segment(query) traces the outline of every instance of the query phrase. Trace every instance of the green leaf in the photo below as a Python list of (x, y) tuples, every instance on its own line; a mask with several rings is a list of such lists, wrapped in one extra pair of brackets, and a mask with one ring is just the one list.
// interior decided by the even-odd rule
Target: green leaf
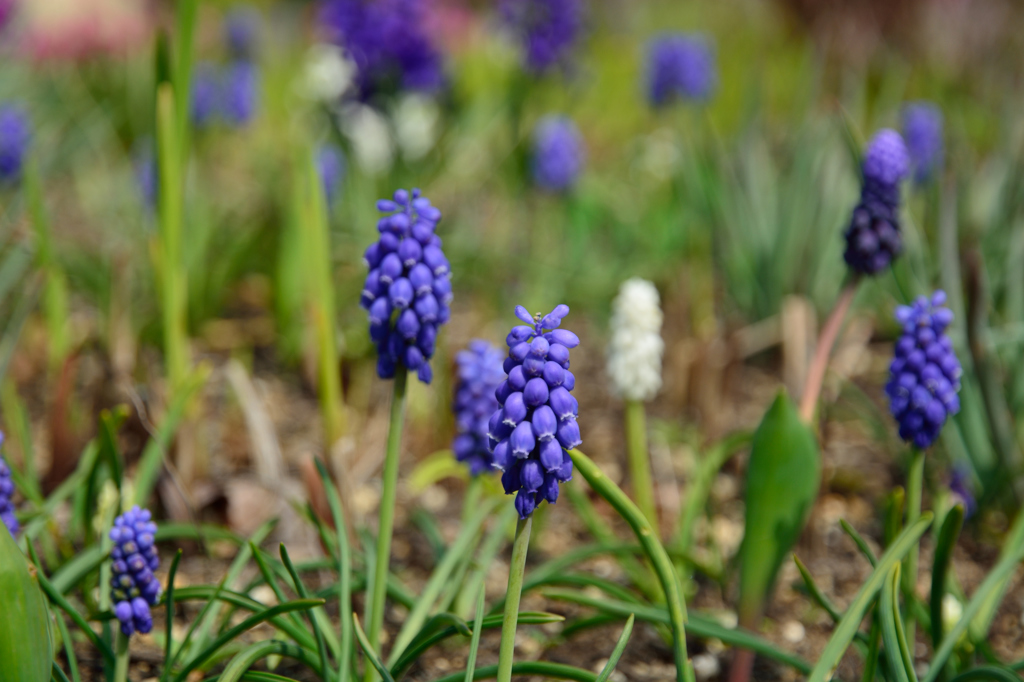
[(298, 599), (257, 612), (234, 627), (227, 630), (186, 664), (174, 679), (178, 682), (184, 682), (192, 671), (199, 667), (210, 658), (221, 648), (236, 638), (244, 632), (263, 622), (270, 620), (274, 617), (281, 614), (299, 610), (308, 610), (324, 604), (323, 600), (315, 599)]
[(877, 564), (877, 558), (863, 537), (844, 519), (840, 519), (840, 525), (842, 529), (854, 542), (861, 553), (874, 569)]
[(395, 682), (389, 671), (377, 655), (370, 644), (367, 637), (360, 624), (357, 615), (353, 614), (354, 627), (357, 640), (366, 658), (381, 677), (384, 682)]
[(1013, 672), (1005, 668), (996, 666), (984, 666), (967, 671), (953, 678), (949, 682), (980, 682), (984, 681), (993, 682), (1020, 682), (1020, 677)]
[[(307, 666), (319, 676), (324, 679), (316, 661), (316, 654), (310, 650), (285, 642), (274, 640), (267, 640), (252, 645), (235, 656), (240, 660), (235, 670), (230, 672), (234, 675), (238, 673), (238, 668), (243, 667), (243, 659), (251, 659), (250, 665), (261, 658), (273, 655), (291, 658)], [(269, 673), (243, 670), (240, 676), (233, 679), (250, 680), (257, 682), (293, 682), (290, 679)], [(229, 672), (226, 668), (222, 673), (206, 679), (202, 682), (224, 682), (228, 679), (224, 675)], [(258, 650), (261, 655), (252, 660), (253, 652)]]
[(879, 617), (882, 627), (882, 635), (885, 646), (885, 653), (896, 682), (918, 682), (913, 667), (913, 661), (907, 648), (906, 638), (904, 633), (898, 599), (900, 564), (896, 563), (891, 568), (882, 589)]
[(353, 654), (353, 635), (351, 618), (352, 610), (351, 596), (352, 584), (351, 552), (344, 513), (339, 494), (323, 463), (318, 457), (314, 459), (326, 493), (336, 532), (338, 554), (337, 558), (339, 579), (338, 586), (338, 593), (340, 620), (340, 629), (339, 682), (348, 682)]
[[(460, 629), (453, 625), (422, 639), (414, 640), (400, 658), (391, 669), (392, 676), (398, 678), (427, 650), (442, 641), (457, 634), (461, 634)], [(553, 614), (541, 612), (519, 612), (518, 623), (522, 625), (540, 625), (565, 621), (564, 617)], [(482, 623), (482, 629), (493, 629), (502, 627), (503, 615), (499, 613), (491, 615), (485, 617)]]
[(880, 558), (878, 564), (858, 591), (837, 627), (808, 678), (808, 682), (826, 682), (830, 680), (843, 655), (853, 640), (869, 607), (874, 600), (892, 566), (900, 561), (916, 544), (932, 522), (932, 514), (926, 511), (917, 521), (902, 532)]
[[(542, 678), (563, 679), (578, 682), (596, 682), (596, 676), (592, 672), (571, 666), (561, 664), (537, 661), (514, 663), (512, 669), (512, 676), (523, 676), (534, 675)], [(498, 665), (477, 668), (473, 673), (473, 680), (491, 679), (497, 677)], [(439, 679), (434, 682), (464, 682), (464, 672), (459, 672)]]
[(173, 631), (175, 587), (174, 583), (178, 567), (184, 551), (179, 548), (175, 554), (170, 566), (164, 600), (166, 620), (166, 625), (164, 655), (164, 666), (161, 675), (161, 682), (167, 679), (170, 672), (169, 665), (173, 640)]
[(485, 586), (481, 585), (479, 591), (471, 639), (470, 649), (467, 657), (465, 682), (472, 682), (473, 674), (475, 667), (481, 634), (484, 615), (485, 595)]
[(607, 662), (597, 678), (595, 682), (604, 682), (610, 677), (616, 666), (629, 640), (633, 627), (635, 617), (632, 613), (627, 620), (622, 632)]
[[(306, 614), (316, 640), (318, 653), (320, 657), (320, 665), (325, 674), (330, 671), (327, 656), (327, 652), (323, 632), (315, 615), (315, 609), (310, 609)], [(308, 593), (295, 568), (283, 543), (279, 547), (280, 556), (293, 581), (293, 586), (300, 598), (308, 598)]]
[(92, 546), (78, 554), (54, 573), (50, 580), (54, 588), (61, 594), (66, 594), (85, 577), (100, 566), (107, 559), (108, 553), (98, 544)]
[(48, 625), (48, 614), (35, 567), (30, 565), (4, 524), (0, 522), (0, 593), (3, 603), (2, 615), (0, 619), (0, 669), (3, 673), (3, 682), (47, 682), (51, 679), (53, 654), (51, 634)]
[(570, 450), (569, 454), (577, 471), (581, 473), (593, 489), (607, 501), (632, 528), (652, 565), (661, 583), (669, 613), (673, 639), (673, 652), (678, 682), (692, 682), (693, 674), (686, 651), (685, 632), (686, 610), (677, 573), (657, 534), (640, 510), (619, 487), (606, 476), (601, 469), (579, 450)]
[(943, 599), (946, 593), (946, 580), (954, 548), (963, 524), (964, 516), (964, 509), (962, 505), (957, 504), (948, 511), (940, 529), (936, 543), (932, 568), (932, 580), (930, 598), (931, 630), (933, 647), (938, 648), (942, 640), (942, 629), (943, 625), (942, 610)]
[(807, 568), (795, 554), (793, 558), (808, 591), (813, 600), (823, 609), (827, 612), (832, 620), (837, 623), (841, 620), (842, 615), (837, 608), (820, 589), (816, 584)]
[(110, 646), (97, 635), (88, 624), (84, 617), (70, 604), (37, 567), (36, 575), (39, 580), (40, 585), (50, 602), (66, 613), (75, 623), (83, 633), (90, 640), (111, 667), (114, 663), (114, 654)]
[[(754, 634), (741, 629), (727, 628), (711, 618), (697, 612), (690, 612), (687, 627), (688, 633), (695, 637), (705, 639), (718, 639), (727, 644), (751, 650), (767, 658), (786, 664), (805, 674), (811, 671), (810, 664), (800, 658), (779, 649), (777, 645)], [(647, 604), (626, 603), (605, 597), (599, 598), (590, 597), (582, 593), (565, 590), (546, 590), (542, 593), (549, 599), (568, 601), (593, 608), (599, 611), (624, 617), (632, 615), (641, 620), (652, 623), (670, 624), (668, 611), (662, 606), (654, 606)]]
[(745, 533), (739, 553), (740, 567), (740, 585), (739, 608), (740, 622), (746, 625), (756, 622), (772, 589), (778, 570), (798, 539), (818, 492), (821, 473), (821, 465), (817, 442), (810, 428), (800, 419), (796, 406), (784, 393), (780, 393), (766, 414), (754, 435), (746, 477), (745, 507), (746, 511)]

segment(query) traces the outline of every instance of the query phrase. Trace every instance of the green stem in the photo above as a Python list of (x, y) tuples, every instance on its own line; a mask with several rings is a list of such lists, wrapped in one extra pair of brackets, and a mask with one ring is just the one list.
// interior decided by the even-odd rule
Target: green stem
[[(921, 516), (924, 461), (924, 452), (917, 448), (912, 448), (910, 466), (908, 471), (907, 492), (907, 514), (906, 527), (912, 526)], [(916, 599), (916, 585), (919, 547), (916, 543), (909, 552), (905, 560), (903, 583), (904, 593), (908, 603)], [(907, 639), (911, 642), (915, 641), (915, 628), (912, 609), (908, 608), (905, 627)]]
[(519, 607), (525, 570), (526, 558), (532, 526), (532, 516), (517, 523), (516, 531), (512, 554), (500, 644), (497, 680), (501, 682), (510, 682), (511, 678)]
[(128, 671), (130, 658), (129, 653), (129, 638), (124, 635), (119, 629), (116, 634), (115, 667), (113, 682), (127, 682), (128, 678)]
[[(382, 475), (382, 492), (379, 510), (379, 520), (375, 568), (370, 615), (368, 638), (372, 646), (380, 647), (380, 636), (383, 624), (394, 516), (397, 488), (402, 430), (404, 418), (407, 377), (407, 369), (400, 364), (395, 373), (388, 439)], [(365, 681), (372, 682), (378, 677), (373, 666), (367, 666)]]
[(637, 504), (654, 529), (658, 529), (658, 522), (647, 442), (645, 408), (640, 400), (629, 400), (626, 404), (625, 421), (627, 444), (627, 455), (634, 496)]

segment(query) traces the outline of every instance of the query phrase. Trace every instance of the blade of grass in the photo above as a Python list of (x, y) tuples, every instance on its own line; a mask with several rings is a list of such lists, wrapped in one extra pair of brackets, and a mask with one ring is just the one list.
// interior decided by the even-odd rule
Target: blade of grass
[[(317, 648), (320, 659), (321, 669), (328, 680), (332, 677), (332, 672), (329, 666), (326, 647), (322, 630), (312, 610), (308, 610), (306, 614), (316, 640)], [(292, 578), (294, 588), (301, 598), (307, 598), (308, 594), (306, 589), (291, 561), (285, 546), (282, 542), (279, 549), (281, 559)]]
[[(512, 674), (516, 676), (527, 676), (534, 675), (542, 678), (571, 680), (575, 682), (595, 682), (596, 678), (594, 673), (571, 666), (555, 663), (537, 661), (514, 663), (512, 667)], [(473, 672), (472, 680), (481, 680), (495, 678), (498, 672), (498, 665), (480, 667)], [(464, 673), (460, 672), (438, 679), (434, 682), (464, 682)]]
[(906, 528), (883, 554), (874, 570), (858, 591), (837, 627), (808, 678), (808, 682), (826, 682), (831, 678), (843, 655), (853, 640), (868, 608), (881, 588), (888, 571), (910, 551), (933, 521), (931, 513), (925, 512), (918, 521)]
[[(55, 618), (60, 635), (64, 645), (65, 655), (67, 659), (70, 672), (70, 677), (73, 682), (81, 682), (81, 680), (78, 663), (70, 633), (63, 617), (59, 614), (55, 614)], [(57, 662), (54, 662), (55, 667)]]
[(863, 556), (867, 559), (873, 568), (877, 566), (878, 560), (874, 553), (868, 545), (866, 541), (845, 519), (840, 519), (840, 524), (843, 530), (854, 542)]
[(184, 551), (179, 548), (175, 554), (170, 566), (164, 599), (165, 605), (166, 626), (164, 652), (164, 664), (160, 678), (161, 682), (165, 682), (170, 674), (169, 662), (171, 661), (171, 655), (173, 640), (173, 628), (175, 599), (175, 579), (178, 567)]
[(366, 658), (381, 677), (384, 682), (395, 682), (389, 671), (376, 654), (360, 624), (357, 615), (353, 614), (354, 631), (358, 642)]
[(237, 625), (227, 630), (190, 660), (175, 677), (176, 682), (185, 682), (192, 671), (198, 668), (216, 653), (221, 648), (234, 640), (245, 631), (278, 615), (298, 610), (308, 610), (323, 604), (323, 600), (315, 599), (300, 599), (270, 607), (254, 614)]
[(958, 504), (951, 508), (946, 515), (938, 535), (935, 547), (932, 570), (932, 580), (930, 597), (931, 631), (933, 647), (938, 648), (942, 640), (942, 629), (943, 625), (942, 606), (947, 586), (946, 581), (954, 548), (963, 524), (964, 516), (964, 507)]
[(469, 652), (467, 656), (465, 682), (472, 682), (482, 630), (482, 625), (484, 616), (485, 594), (484, 586), (482, 584), (479, 591)]
[(882, 589), (879, 616), (882, 628), (882, 635), (885, 646), (885, 653), (896, 682), (917, 682), (912, 660), (907, 649), (906, 637), (903, 631), (902, 618), (898, 603), (900, 564), (896, 563), (891, 568)]
[(813, 600), (824, 610), (825, 610), (833, 621), (837, 623), (841, 620), (842, 615), (831, 601), (821, 591), (816, 584), (806, 567), (798, 557), (794, 554), (793, 558), (808, 591)]
[[(691, 613), (688, 622), (688, 632), (695, 637), (707, 639), (715, 638), (733, 646), (751, 650), (766, 657), (788, 665), (805, 674), (811, 670), (810, 664), (798, 657), (778, 649), (775, 644), (743, 630), (728, 628), (698, 613)], [(652, 623), (670, 624), (670, 616), (666, 609), (660, 606), (633, 604), (606, 598), (593, 598), (582, 593), (565, 590), (545, 590), (541, 593), (547, 598), (574, 603), (596, 609), (601, 612), (617, 615), (624, 618), (632, 615), (641, 620)]]
[(343, 506), (334, 483), (330, 478), (322, 461), (316, 457), (315, 462), (327, 496), (336, 532), (338, 553), (337, 560), (339, 577), (338, 588), (340, 627), (339, 682), (348, 682), (353, 656), (353, 637), (351, 616), (352, 612), (351, 593), (352, 588), (351, 581), (351, 552)]
[(46, 576), (37, 564), (37, 576), (40, 586), (52, 604), (64, 611), (97, 649), (101, 655), (111, 666), (114, 662), (113, 650), (94, 632), (85, 619), (67, 600)]
[(677, 574), (655, 531), (639, 509), (586, 455), (576, 449), (568, 452), (575, 467), (587, 481), (620, 515), (632, 528), (659, 578), (668, 607), (673, 635), (674, 658), (679, 682), (693, 682), (693, 672), (687, 656), (685, 634), (686, 611)]
[(387, 661), (389, 667), (394, 664), (422, 626), (455, 567), (465, 556), (475, 550), (481, 526), (489, 517), (501, 499), (493, 498), (482, 504), (478, 512), (462, 528), (455, 542), (445, 553), (428, 580), (414, 606), (406, 618), (395, 640)]
[(594, 682), (606, 682), (613, 672), (629, 640), (634, 624), (635, 616), (631, 614), (625, 624), (622, 632), (607, 662)]

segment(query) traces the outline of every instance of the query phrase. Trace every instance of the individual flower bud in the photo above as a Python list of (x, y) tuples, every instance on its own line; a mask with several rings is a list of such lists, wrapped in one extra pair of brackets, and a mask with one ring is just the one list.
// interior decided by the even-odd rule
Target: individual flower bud
[(528, 407), (535, 408), (547, 402), (549, 394), (548, 384), (542, 378), (537, 377), (529, 380), (523, 392), (524, 401)]
[(536, 440), (541, 442), (549, 440), (553, 438), (556, 432), (558, 426), (558, 422), (553, 411), (549, 405), (542, 405), (535, 410), (531, 418), (531, 422)]
[(514, 429), (509, 439), (511, 451), (514, 456), (519, 459), (526, 459), (534, 449), (536, 442), (530, 422), (523, 421)]

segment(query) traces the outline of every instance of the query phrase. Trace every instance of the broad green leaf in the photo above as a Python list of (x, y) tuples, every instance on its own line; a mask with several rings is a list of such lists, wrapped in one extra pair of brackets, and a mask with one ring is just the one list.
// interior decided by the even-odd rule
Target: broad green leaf
[(740, 587), (739, 608), (740, 622), (748, 625), (757, 620), (772, 589), (778, 570), (799, 537), (818, 492), (821, 473), (820, 455), (814, 434), (800, 418), (796, 407), (785, 393), (780, 393), (766, 414), (754, 435), (746, 477), (745, 507), (746, 511), (745, 533), (740, 550)]
[(53, 655), (51, 635), (48, 625), (48, 614), (34, 566), (30, 566), (5, 525), (0, 522), (0, 594), (3, 605), (0, 617), (0, 670), (3, 674), (3, 682), (46, 682), (51, 679)]

